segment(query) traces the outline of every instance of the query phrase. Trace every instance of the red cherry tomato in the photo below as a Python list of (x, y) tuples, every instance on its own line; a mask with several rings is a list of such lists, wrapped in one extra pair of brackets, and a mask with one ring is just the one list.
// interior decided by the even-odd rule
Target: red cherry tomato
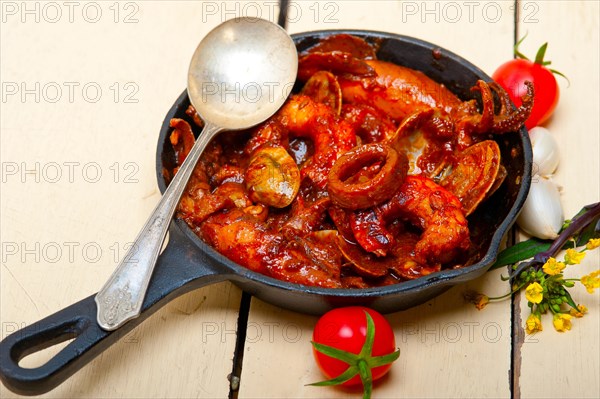
[(517, 44), (515, 48), (515, 55), (517, 58), (509, 61), (501, 65), (494, 73), (492, 77), (508, 94), (514, 104), (518, 107), (521, 105), (521, 97), (527, 93), (526, 81), (532, 82), (534, 87), (534, 104), (530, 115), (525, 124), (528, 129), (543, 124), (553, 113), (557, 105), (559, 98), (559, 88), (554, 74), (558, 74), (564, 77), (560, 72), (545, 67), (551, 63), (544, 60), (547, 43), (541, 46), (536, 55), (535, 61), (531, 61), (518, 51), (518, 45), (526, 38), (524, 37)]
[[(357, 306), (334, 309), (323, 315), (316, 324), (313, 335), (313, 342), (342, 350), (352, 354), (358, 355), (365, 345), (367, 334), (367, 318), (365, 312), (369, 314), (373, 320), (374, 334), (373, 346), (370, 356), (374, 358), (378, 356), (389, 355), (395, 353), (395, 337), (389, 322), (379, 313), (371, 309)], [(336, 378), (349, 368), (349, 364), (313, 349), (316, 361), (323, 373), (329, 378)], [(371, 369), (373, 382), (385, 375), (391, 368), (391, 362)], [(350, 386), (361, 384), (361, 377), (357, 375), (341, 385)]]
[(542, 124), (550, 117), (557, 105), (559, 98), (559, 88), (553, 73), (541, 65), (525, 59), (516, 59), (507, 62), (500, 66), (494, 73), (492, 77), (498, 84), (504, 88), (517, 107), (521, 106), (521, 97), (527, 93), (527, 89), (524, 83), (526, 81), (531, 81), (534, 86), (534, 104), (530, 115), (526, 122), (526, 127), (529, 129)]

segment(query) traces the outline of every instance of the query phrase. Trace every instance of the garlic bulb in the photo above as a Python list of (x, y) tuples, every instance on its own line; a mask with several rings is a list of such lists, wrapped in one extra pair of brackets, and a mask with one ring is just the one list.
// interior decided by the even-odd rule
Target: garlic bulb
[(559, 162), (559, 152), (557, 142), (548, 129), (541, 127), (535, 127), (529, 131), (529, 133), (532, 145), (533, 155), (533, 173), (544, 177), (553, 174), (557, 167)]
[(533, 177), (530, 190), (516, 223), (526, 232), (531, 235), (543, 239), (552, 239), (556, 238), (564, 222), (563, 212), (560, 200), (560, 196), (558, 188), (551, 180), (541, 176), (537, 175)]

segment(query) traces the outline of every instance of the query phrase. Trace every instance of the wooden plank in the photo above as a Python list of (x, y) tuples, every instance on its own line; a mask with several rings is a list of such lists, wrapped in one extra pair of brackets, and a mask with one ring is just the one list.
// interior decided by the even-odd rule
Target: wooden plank
[[(156, 141), (164, 116), (186, 85), (188, 62), (200, 39), (222, 21), (245, 12), (276, 20), (276, 2), (261, 4), (257, 10), (251, 2), (169, 2), (140, 1), (134, 2), (88, 2), (72, 4), (36, 2), (3, 2), (1, 33), (3, 98), (1, 103), (2, 219), (1, 313), (2, 337), (97, 291), (114, 269), (127, 244), (132, 240), (159, 199), (155, 173)], [(191, 293), (169, 305), (71, 379), (44, 397), (208, 397), (227, 397), (230, 391), (227, 376), (232, 370), (240, 291), (226, 282)], [(24, 359), (26, 365), (40, 364), (51, 356), (47, 352)], [(2, 386), (0, 397), (16, 397)]]
[[(541, 43), (549, 42), (546, 59), (553, 61), (552, 66), (568, 76), (571, 85), (558, 76), (561, 95), (558, 107), (553, 117), (546, 125), (559, 142), (562, 161), (554, 178), (555, 182), (562, 187), (562, 202), (566, 217), (571, 217), (584, 205), (600, 200), (600, 120), (597, 112), (600, 106), (599, 51), (599, 23), (600, 7), (597, 1), (568, 2), (564, 1), (550, 2), (527, 2), (529, 19), (521, 18), (519, 28), (520, 34), (530, 33), (521, 48), (523, 53), (533, 57)], [(522, 339), (518, 356), (521, 367), (516, 396), (555, 398), (564, 397), (595, 398), (600, 396), (600, 359), (599, 355), (600, 329), (600, 294), (589, 295), (579, 283), (571, 292), (576, 302), (585, 304), (590, 311), (583, 319), (573, 319), (573, 330), (562, 334), (554, 331), (551, 314), (543, 317), (543, 332)], [(597, 250), (588, 254), (581, 265), (567, 267), (565, 275), (576, 278), (599, 268), (600, 256)], [(522, 325), (529, 314), (523, 295), (520, 304)], [(553, 377), (540, 379), (541, 373), (551, 373)]]
[[(497, 304), (481, 312), (463, 301), (464, 290), (471, 289), (496, 294), (504, 293), (498, 289), (499, 273), (490, 273), (471, 283), (454, 288), (437, 298), (413, 309), (386, 315), (394, 330), (397, 344), (401, 351), (400, 360), (394, 364), (389, 376), (376, 385), (374, 397), (398, 398), (443, 397), (509, 397), (510, 342), (511, 336), (509, 303)], [(315, 398), (357, 397), (356, 392), (327, 387), (313, 387), (305, 385), (324, 379), (314, 362), (310, 343), (312, 331), (318, 317), (298, 314), (252, 299), (239, 398), (278, 398), (282, 397)]]
[[(400, 359), (393, 367), (390, 376), (376, 386), (373, 397), (510, 397), (509, 379), (511, 340), (510, 305), (508, 301), (490, 306), (481, 312), (463, 302), (462, 295), (466, 289), (473, 289), (500, 296), (506, 290), (497, 273), (491, 273), (472, 283), (454, 288), (436, 299), (408, 311), (394, 313), (388, 316), (395, 332), (397, 343), (402, 352)], [(295, 32), (325, 29), (366, 29), (392, 32), (421, 38), (438, 44), (463, 56), (490, 73), (502, 62), (510, 57), (513, 39), (513, 13), (508, 2), (477, 2), (470, 18), (468, 6), (457, 2), (461, 17), (443, 2), (409, 2), (373, 1), (367, 2), (338, 1), (334, 2), (291, 2), (289, 30)], [(312, 358), (310, 339), (316, 317), (298, 314), (252, 299), (248, 332), (262, 331), (262, 336), (255, 333), (246, 342), (239, 398), (271, 397), (358, 397), (357, 393), (334, 388), (317, 388), (304, 385), (323, 379)], [(271, 338), (267, 335), (268, 327), (276, 322), (276, 328)], [(500, 14), (492, 14), (498, 5)]]

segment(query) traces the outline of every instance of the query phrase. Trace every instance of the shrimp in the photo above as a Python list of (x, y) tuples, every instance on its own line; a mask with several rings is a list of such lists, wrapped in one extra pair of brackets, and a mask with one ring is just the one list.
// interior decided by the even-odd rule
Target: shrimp
[[(478, 110), (477, 102), (473, 100), (463, 102), (445, 86), (437, 83), (422, 72), (380, 60), (360, 61), (374, 69), (376, 77), (370, 76), (359, 79), (338, 79), (345, 103), (371, 105), (397, 121), (401, 121), (413, 114), (433, 108), (444, 118), (449, 118), (456, 127), (455, 131), (461, 142), (469, 142), (471, 134), (500, 133), (518, 130), (529, 116), (533, 105), (533, 86), (528, 84), (527, 94), (522, 97), (522, 105), (516, 109), (512, 108), (508, 95), (500, 86), (493, 82), (486, 82), (479, 80), (472, 90), (481, 93), (482, 111)], [(493, 92), (498, 96), (499, 113), (495, 113), (496, 103)]]
[(353, 104), (366, 104), (374, 107), (399, 122), (411, 114), (428, 109), (437, 109), (446, 114), (450, 114), (454, 108), (459, 106), (461, 102), (450, 90), (429, 78), (422, 72), (383, 61), (375, 60), (364, 61), (375, 70), (376, 77), (368, 77), (361, 80), (340, 79), (340, 84), (344, 101)]
[(383, 257), (394, 245), (395, 239), (393, 234), (388, 230), (387, 225), (395, 219), (402, 218), (422, 230), (421, 236), (414, 249), (415, 260), (420, 263), (446, 263), (450, 261), (460, 252), (469, 248), (470, 242), (468, 224), (463, 212), (461, 203), (456, 196), (426, 177), (418, 176), (407, 176), (405, 182), (391, 199), (379, 206), (353, 213), (350, 217), (351, 228), (358, 243), (367, 251)]
[(285, 240), (282, 234), (274, 232), (258, 219), (240, 209), (233, 209), (227, 212), (216, 213), (208, 217), (201, 226), (200, 230), (203, 239), (229, 259), (259, 273), (271, 276), (280, 280), (306, 285), (333, 288), (340, 288), (340, 277), (341, 259), (333, 255), (331, 249), (325, 244), (320, 243), (318, 239), (309, 238), (299, 238), (293, 241)]
[(356, 135), (351, 126), (337, 116), (330, 106), (313, 101), (310, 97), (302, 95), (295, 95), (290, 98), (276, 115), (280, 122), (289, 132), (290, 137), (301, 137), (311, 139), (314, 145), (314, 155), (301, 170), (301, 178), (308, 177), (317, 187), (322, 188), (326, 186), (328, 172), (339, 157), (356, 145)]
[(199, 224), (210, 215), (219, 211), (234, 208), (246, 208), (253, 205), (243, 185), (235, 182), (227, 182), (218, 187), (213, 193), (208, 193), (208, 186), (199, 185), (203, 188), (196, 191), (196, 196), (185, 193), (179, 206), (179, 214), (187, 221)]

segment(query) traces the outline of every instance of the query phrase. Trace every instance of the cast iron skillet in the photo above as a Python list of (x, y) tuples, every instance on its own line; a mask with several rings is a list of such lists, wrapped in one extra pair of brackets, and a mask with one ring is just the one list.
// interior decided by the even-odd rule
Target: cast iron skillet
[[(25, 395), (37, 395), (51, 390), (78, 370), (172, 299), (194, 289), (223, 280), (229, 280), (245, 291), (261, 299), (282, 307), (305, 313), (320, 314), (333, 307), (363, 304), (385, 313), (400, 310), (420, 304), (441, 293), (453, 285), (471, 280), (485, 273), (496, 258), (501, 240), (516, 218), (529, 190), (532, 156), (527, 130), (497, 136), (508, 175), (502, 187), (469, 218), (473, 242), (480, 247), (480, 261), (465, 268), (441, 271), (419, 279), (385, 287), (366, 289), (329, 289), (303, 286), (280, 281), (251, 271), (228, 260), (203, 242), (180, 219), (171, 224), (169, 244), (158, 260), (142, 309), (142, 314), (113, 332), (102, 330), (96, 322), (96, 307), (93, 295), (13, 334), (0, 343), (0, 379), (10, 390)], [(464, 59), (429, 43), (409, 37), (384, 33), (363, 31), (345, 31), (351, 34), (363, 37), (378, 45), (378, 58), (423, 71), (436, 81), (444, 83), (449, 89), (463, 99), (471, 98), (470, 89), (478, 79), (491, 80), (487, 75)], [(160, 189), (164, 192), (166, 185), (162, 171), (174, 167), (174, 154), (169, 142), (169, 120), (174, 117), (190, 120), (185, 114), (189, 101), (185, 91), (175, 103), (165, 118), (158, 141), (157, 158), (157, 176)], [(18, 362), (27, 355), (72, 338), (76, 338), (44, 365), (33, 369), (20, 368)], [(342, 31), (321, 31), (292, 35), (300, 51), (309, 47), (327, 35)]]

